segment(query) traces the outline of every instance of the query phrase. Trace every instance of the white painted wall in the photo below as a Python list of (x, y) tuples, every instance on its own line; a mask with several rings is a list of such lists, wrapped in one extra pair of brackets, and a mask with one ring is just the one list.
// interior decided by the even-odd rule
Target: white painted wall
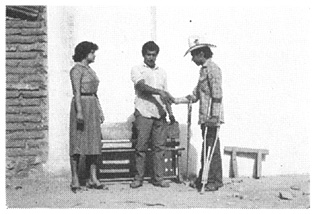
[(74, 43), (74, 22), (75, 8), (69, 7), (61, 7), (49, 6), (47, 9), (47, 15), (48, 23), (47, 21), (48, 41), (48, 72), (49, 110), (49, 150), (48, 161), (46, 167), (48, 171), (58, 174), (70, 170), (69, 153), (69, 121), (70, 105), (72, 94), (69, 72), (73, 62), (71, 56)]
[[(295, 7), (288, 8), (284, 7), (267, 8), (261, 7), (237, 7), (231, 8), (214, 6), (205, 9), (197, 8), (165, 8), (158, 10), (158, 31), (158, 41), (164, 50), (161, 54), (159, 62), (164, 65), (168, 71), (170, 90), (174, 95), (182, 95), (191, 90), (198, 75), (198, 69), (190, 60), (190, 56), (182, 57), (187, 48), (187, 37), (194, 34), (205, 35), (211, 43), (215, 44), (219, 47), (213, 49), (214, 54), (213, 59), (221, 68), (223, 73), (225, 116), (226, 123), (221, 130), (222, 147), (227, 146), (234, 146), (269, 149), (270, 153), (263, 164), (263, 175), (309, 172), (309, 160), (310, 110), (309, 105), (311, 101), (309, 79), (311, 75), (310, 64), (310, 9)], [(239, 171), (240, 175), (251, 175), (254, 161), (238, 157)], [(197, 148), (200, 149), (201, 139), (199, 127), (193, 126), (194, 142)], [(174, 113), (181, 122), (185, 122), (186, 115), (183, 108)], [(228, 176), (229, 162), (229, 157), (224, 155), (224, 175)], [(193, 114), (196, 119), (198, 106), (195, 105)], [(167, 35), (161, 33), (167, 31)]]
[[(260, 7), (208, 8), (204, 9), (200, 8), (156, 7), (156, 41), (161, 49), (157, 63), (167, 71), (169, 90), (174, 96), (184, 96), (191, 92), (197, 81), (199, 68), (192, 63), (189, 55), (184, 58), (183, 54), (188, 48), (187, 36), (194, 34), (206, 36), (210, 42), (219, 46), (213, 50), (213, 60), (221, 67), (223, 74), (224, 101), (226, 124), (221, 127), (221, 151), (226, 146), (234, 146), (269, 149), (270, 153), (263, 164), (263, 175), (295, 173), (308, 173), (310, 169), (309, 153), (310, 145), (310, 109), (309, 105), (311, 101), (309, 79), (310, 75), (310, 10), (306, 7), (282, 7), (266, 8)], [(142, 62), (141, 50), (142, 44), (152, 38), (152, 24), (150, 7), (138, 6), (132, 7), (109, 7), (101, 6), (68, 8), (48, 6), (49, 61), (50, 129), (50, 158), (47, 166), (54, 166), (53, 169), (68, 167), (68, 118), (70, 106), (71, 90), (68, 72), (72, 65), (71, 58), (75, 44), (85, 40), (96, 42), (99, 47), (95, 64), (91, 65), (97, 73), (101, 81), (99, 95), (106, 118), (106, 122), (124, 122), (133, 112), (133, 102), (134, 96), (133, 85), (130, 79), (130, 69), (134, 65)], [(202, 140), (198, 123), (198, 105), (194, 104), (193, 108), (192, 143), (193, 153), (199, 154)], [(239, 174), (248, 176), (252, 175), (253, 160), (238, 157)], [(186, 124), (187, 116), (187, 105), (173, 106), (174, 115), (181, 124)], [(229, 156), (223, 155), (224, 176), (228, 176), (229, 164)], [(199, 164), (199, 157), (195, 157), (190, 170), (195, 173)], [(66, 18), (73, 15), (73, 28)], [(73, 33), (68, 34), (66, 29), (73, 29)], [(185, 147), (185, 141), (181, 143)]]

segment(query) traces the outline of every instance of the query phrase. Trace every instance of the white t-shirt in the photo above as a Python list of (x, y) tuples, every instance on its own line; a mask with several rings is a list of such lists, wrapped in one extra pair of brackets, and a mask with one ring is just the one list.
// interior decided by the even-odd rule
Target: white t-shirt
[[(131, 79), (134, 83), (135, 86), (140, 80), (144, 80), (146, 85), (150, 86), (154, 88), (162, 90), (167, 91), (167, 76), (165, 71), (161, 68), (157, 66), (153, 68), (148, 67), (144, 62), (142, 65), (134, 66), (131, 71)], [(135, 95), (136, 93), (135, 102), (135, 108), (139, 111), (142, 116), (150, 118), (152, 117), (156, 118), (160, 118), (166, 111), (165, 105), (160, 98), (160, 95), (154, 95), (143, 93), (135, 89)]]

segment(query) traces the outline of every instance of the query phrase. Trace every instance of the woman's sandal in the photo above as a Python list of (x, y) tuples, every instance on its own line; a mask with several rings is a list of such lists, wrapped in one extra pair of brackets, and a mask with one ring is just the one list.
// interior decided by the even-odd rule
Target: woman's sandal
[(86, 185), (87, 188), (92, 189), (104, 190), (108, 190), (108, 187), (107, 187), (103, 184), (98, 185), (94, 184), (92, 184), (88, 182)]
[(89, 182), (86, 183), (86, 188), (90, 189), (94, 189), (94, 184), (92, 184)]
[(98, 185), (94, 184), (94, 189), (103, 190), (108, 190), (108, 187), (103, 184)]

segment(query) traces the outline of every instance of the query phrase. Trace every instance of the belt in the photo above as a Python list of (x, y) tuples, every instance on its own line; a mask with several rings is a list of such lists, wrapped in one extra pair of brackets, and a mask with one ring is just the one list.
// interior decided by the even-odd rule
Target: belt
[(151, 119), (157, 119), (155, 120), (165, 119), (167, 115), (165, 112), (164, 114), (162, 114), (160, 118), (155, 117), (151, 117)]
[(96, 96), (97, 97), (96, 93), (81, 93), (81, 96)]

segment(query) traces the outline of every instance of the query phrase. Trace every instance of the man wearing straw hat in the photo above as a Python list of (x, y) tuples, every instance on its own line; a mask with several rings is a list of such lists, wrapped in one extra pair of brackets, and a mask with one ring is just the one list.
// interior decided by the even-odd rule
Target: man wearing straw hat
[[(212, 56), (213, 54), (210, 48), (215, 46), (204, 41), (204, 38), (196, 36), (189, 37), (189, 47), (184, 56), (191, 52), (192, 60), (197, 66), (201, 66), (199, 79), (197, 85), (193, 91), (192, 95), (179, 98), (175, 98), (175, 104), (186, 103), (192, 102), (193, 103), (200, 101), (199, 114), (199, 123), (201, 127), (202, 133), (206, 146), (203, 146), (201, 160), (206, 156), (208, 148), (213, 148), (218, 128), (223, 122), (222, 87), (222, 74), (220, 69), (212, 60)], [(223, 186), (222, 177), (222, 161), (220, 151), (220, 141), (218, 137), (216, 141), (214, 150), (205, 186), (205, 191), (216, 191)], [(200, 190), (201, 187), (202, 177), (205, 161), (201, 161), (201, 169), (200, 169), (198, 178), (193, 186)], [(207, 148), (205, 153), (203, 148)]]

